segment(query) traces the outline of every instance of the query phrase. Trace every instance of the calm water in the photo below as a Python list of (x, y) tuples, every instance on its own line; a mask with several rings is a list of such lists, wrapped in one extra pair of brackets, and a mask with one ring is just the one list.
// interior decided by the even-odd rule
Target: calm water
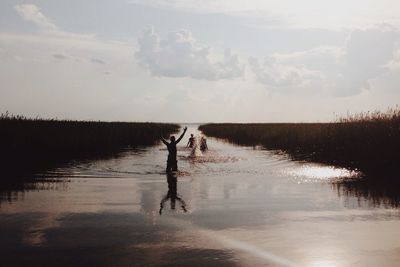
[(176, 180), (171, 176), (168, 180), (164, 172), (167, 152), (162, 145), (144, 150), (126, 152), (118, 158), (75, 164), (43, 174), (41, 182), (9, 190), (1, 194), (0, 207), (0, 247), (1, 265), (46, 265), (69, 266), (74, 265), (151, 266), (299, 266), (322, 267), (372, 266), (400, 266), (400, 216), (397, 191), (388, 189), (374, 190), (358, 184), (344, 185), (338, 181), (357, 175), (346, 170), (319, 165), (294, 162), (281, 155), (256, 148), (235, 146), (208, 138), (209, 151), (196, 157), (190, 157), (191, 151), (184, 148), (190, 133), (198, 133), (192, 126), (181, 143), (178, 152), (180, 171)]

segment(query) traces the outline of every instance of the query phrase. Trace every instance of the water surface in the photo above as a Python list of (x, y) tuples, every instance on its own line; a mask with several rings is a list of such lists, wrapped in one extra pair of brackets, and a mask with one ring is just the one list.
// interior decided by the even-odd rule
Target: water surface
[(167, 177), (164, 171), (167, 152), (163, 146), (124, 152), (118, 158), (76, 163), (38, 175), (41, 181), (2, 192), (0, 201), (0, 253), (3, 265), (63, 265), (162, 266), (301, 266), (324, 267), (367, 266), (400, 266), (400, 217), (397, 191), (384, 189), (378, 192), (359, 186), (356, 181), (349, 186), (340, 181), (354, 178), (357, 173), (328, 166), (290, 161), (287, 156), (255, 147), (240, 147), (209, 138), (208, 143), (210, 150), (191, 158), (191, 150), (184, 148), (190, 133), (199, 134), (193, 126), (179, 145), (178, 156), (179, 173), (176, 180)]

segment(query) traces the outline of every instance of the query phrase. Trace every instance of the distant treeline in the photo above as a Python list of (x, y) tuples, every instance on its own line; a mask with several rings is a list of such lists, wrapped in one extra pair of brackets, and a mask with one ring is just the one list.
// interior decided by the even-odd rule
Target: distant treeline
[(154, 145), (158, 142), (160, 133), (169, 134), (178, 131), (179, 125), (173, 124), (151, 123), (111, 122), (87, 121), (77, 121), (46, 119), (29, 119), (22, 116), (15, 116), (7, 113), (0, 116), (0, 157), (3, 174), (8, 172), (23, 171), (29, 172), (37, 170), (60, 163), (78, 159), (85, 159), (108, 156), (119, 151), (123, 148), (131, 148)]
[(274, 123), (252, 124), (210, 124), (202, 125), (198, 128), (205, 134), (209, 136), (225, 139), (231, 142), (242, 145), (261, 145), (268, 149), (275, 150), (283, 150), (296, 159), (328, 163), (355, 169), (359, 169), (366, 173), (372, 173), (376, 174), (383, 173), (397, 173), (400, 161), (400, 110), (396, 109), (383, 113), (379, 112), (365, 113), (347, 117), (331, 123)]

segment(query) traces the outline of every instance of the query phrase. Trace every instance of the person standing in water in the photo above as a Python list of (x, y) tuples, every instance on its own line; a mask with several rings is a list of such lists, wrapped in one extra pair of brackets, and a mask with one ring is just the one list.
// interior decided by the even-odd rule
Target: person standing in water
[(193, 148), (195, 144), (195, 139), (193, 134), (191, 134), (191, 137), (190, 137), (186, 146), (186, 147)]
[(206, 138), (202, 136), (201, 138), (200, 145), (200, 150), (202, 151), (206, 151), (208, 149), (207, 142)]
[(166, 145), (169, 153), (168, 156), (167, 163), (166, 172), (169, 173), (173, 171), (177, 171), (177, 150), (176, 145), (180, 142), (187, 130), (187, 126), (186, 128), (185, 126), (184, 131), (181, 135), (177, 140), (175, 140), (175, 136), (171, 136), (170, 139), (170, 143), (168, 143), (161, 135), (160, 137), (161, 141)]

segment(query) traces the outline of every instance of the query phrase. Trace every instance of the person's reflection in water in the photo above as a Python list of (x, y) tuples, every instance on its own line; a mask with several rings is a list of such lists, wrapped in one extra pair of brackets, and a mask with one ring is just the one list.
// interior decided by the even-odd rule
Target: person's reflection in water
[(183, 199), (178, 196), (177, 191), (177, 178), (176, 174), (172, 173), (167, 173), (168, 191), (167, 195), (161, 200), (159, 214), (161, 215), (166, 201), (170, 200), (170, 206), (171, 210), (175, 210), (176, 202), (177, 201), (178, 201), (181, 207), (184, 212), (187, 212), (186, 205), (186, 204)]

